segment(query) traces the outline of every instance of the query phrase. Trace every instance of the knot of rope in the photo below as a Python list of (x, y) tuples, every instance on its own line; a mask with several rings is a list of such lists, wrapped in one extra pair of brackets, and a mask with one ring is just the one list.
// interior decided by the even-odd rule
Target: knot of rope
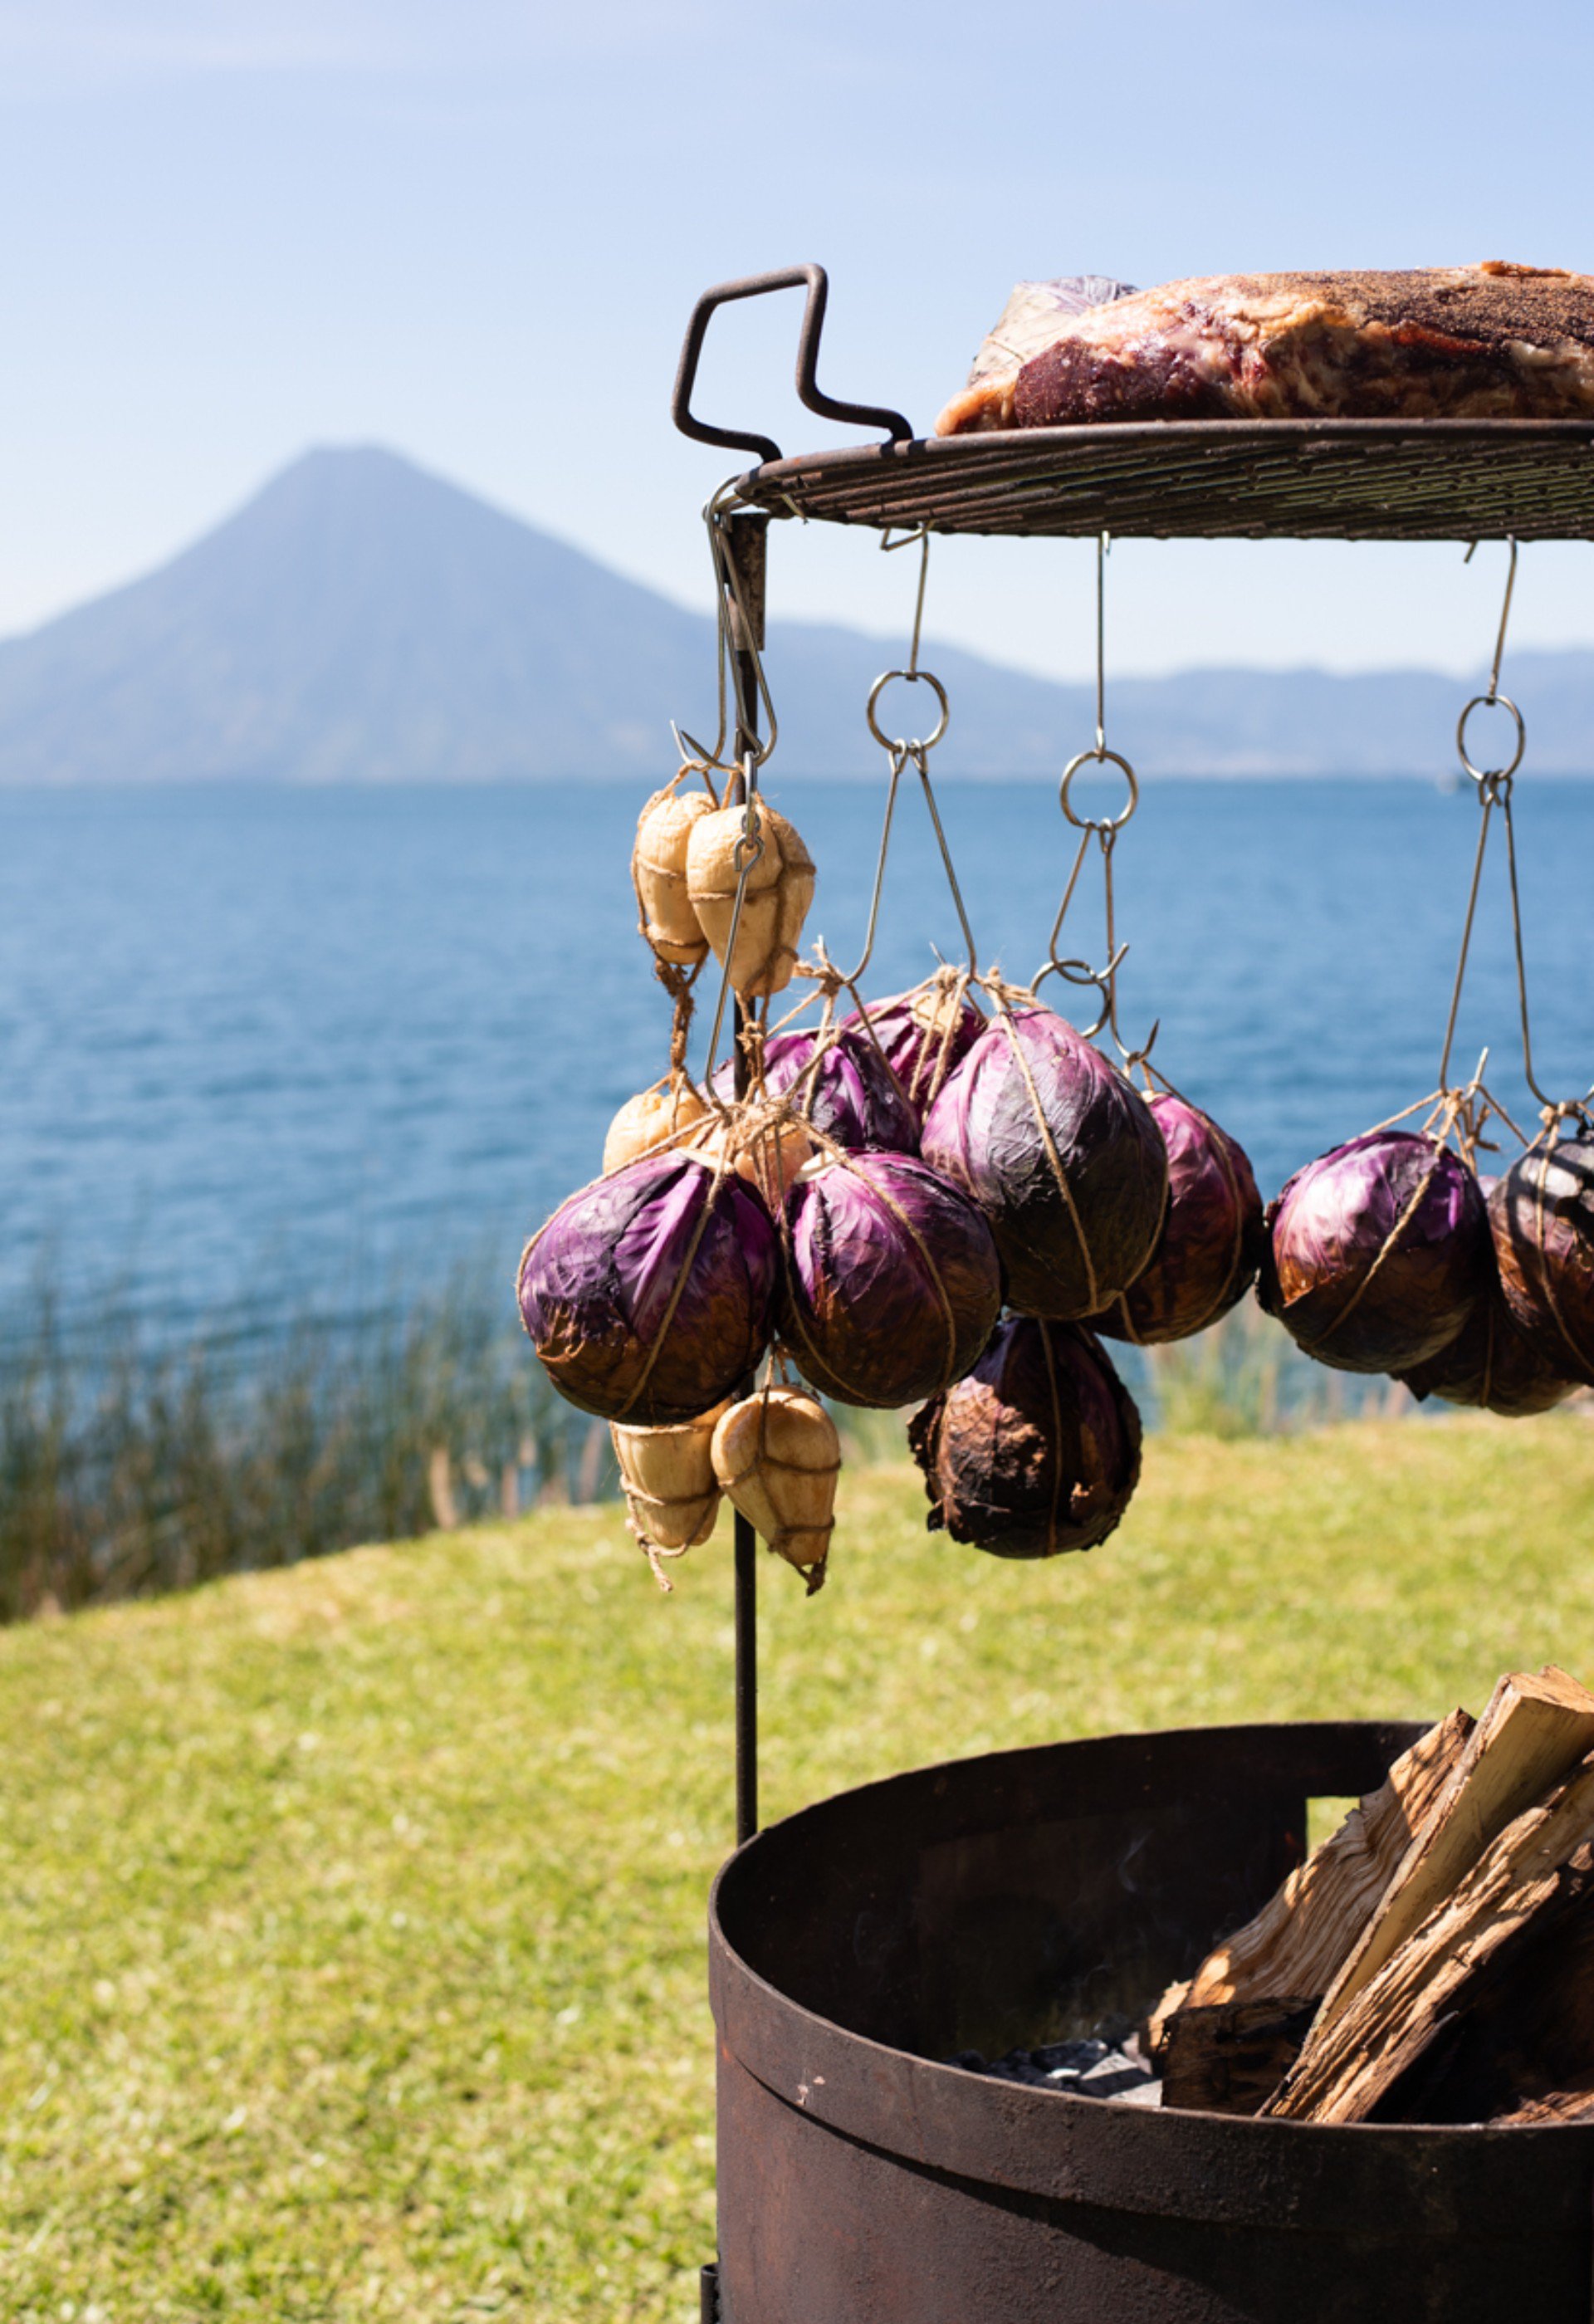
[(795, 976), (814, 983), (822, 1001), (824, 1011), (823, 1022), (827, 1024), (839, 994), (852, 988), (853, 978), (836, 965), (821, 935), (815, 941), (813, 961), (798, 961), (794, 971)]
[(701, 964), (686, 967), (655, 957), (655, 974), (671, 999), (672, 1011), (669, 1058), (671, 1077), (685, 1074), (690, 1028), (695, 1007), (693, 989)]

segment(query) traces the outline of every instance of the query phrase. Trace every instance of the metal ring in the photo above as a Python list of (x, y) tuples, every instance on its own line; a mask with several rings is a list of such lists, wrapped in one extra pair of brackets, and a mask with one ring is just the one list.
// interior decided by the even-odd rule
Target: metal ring
[[(947, 694), (940, 680), (930, 672), (893, 669), (883, 673), (875, 682), (868, 697), (867, 716), (870, 731), (878, 742), (888, 751), (897, 747), (927, 751), (940, 741), (947, 730), (950, 714)], [(934, 731), (926, 740), (907, 742), (901, 738), (892, 738), (883, 733), (875, 717), (876, 704), (884, 687), (895, 678), (910, 683), (926, 683), (930, 687), (939, 705), (941, 715)]]
[[(1515, 702), (1502, 694), (1475, 696), (1466, 706), (1459, 719), (1456, 736), (1458, 752), (1466, 773), (1478, 784), (1504, 780), (1514, 775), (1522, 761), (1525, 749), (1525, 729), (1523, 715)], [(1516, 729), (1515, 751), (1507, 764), (1497, 769), (1480, 769), (1470, 761), (1464, 742), (1468, 721), (1473, 711), (1480, 706), (1501, 707), (1509, 714)]]
[[(1138, 779), (1130, 763), (1118, 752), (1101, 746), (1082, 751), (1067, 764), (1060, 783), (1060, 804), (1064, 816), (1076, 828), (1098, 833), (1122, 828), (1135, 813), (1138, 798)], [(1087, 763), (1116, 766), (1123, 775), (1129, 787), (1129, 797), (1120, 813), (1113, 817), (1083, 817), (1073, 811), (1070, 799), (1071, 785), (1079, 770)]]

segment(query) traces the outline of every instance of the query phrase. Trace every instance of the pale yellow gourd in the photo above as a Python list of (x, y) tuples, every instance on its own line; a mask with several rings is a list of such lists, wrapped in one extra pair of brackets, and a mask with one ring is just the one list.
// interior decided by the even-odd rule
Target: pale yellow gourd
[(803, 927), (815, 889), (815, 869), (795, 827), (761, 797), (753, 803), (754, 826), (760, 851), (749, 868), (740, 918), (735, 911), (740, 873), (738, 849), (747, 832), (747, 809), (732, 806), (694, 821), (686, 850), (687, 892), (697, 923), (723, 965), (736, 919), (735, 952), (729, 964), (731, 987), (745, 999), (762, 997), (783, 990), (794, 973)]
[(822, 1584), (832, 1532), (840, 1452), (839, 1435), (828, 1414), (812, 1393), (795, 1388), (773, 1387), (729, 1406), (715, 1425), (712, 1446), (714, 1471), (720, 1488), (772, 1549), (806, 1573), (810, 1593)]
[(611, 1423), (611, 1433), (628, 1508), (628, 1526), (645, 1553), (662, 1589), (670, 1590), (659, 1559), (677, 1557), (706, 1540), (714, 1528), (721, 1496), (712, 1457), (713, 1431), (728, 1408), (723, 1402), (690, 1423), (651, 1428)]
[(652, 795), (640, 812), (632, 854), (632, 873), (643, 936), (659, 959), (674, 966), (692, 966), (706, 957), (709, 943), (688, 897), (687, 858), (690, 837), (697, 825), (716, 814), (714, 800), (704, 790), (679, 791), (672, 785)]
[(603, 1154), (603, 1171), (605, 1176), (653, 1151), (670, 1151), (689, 1142), (692, 1130), (708, 1115), (710, 1110), (683, 1076), (649, 1089), (628, 1100), (614, 1116), (606, 1133)]
[(763, 1117), (755, 1112), (740, 1114), (729, 1123), (707, 1129), (695, 1140), (698, 1150), (716, 1159), (729, 1153), (733, 1167), (760, 1192), (772, 1212), (778, 1212), (803, 1167), (813, 1158), (815, 1148), (805, 1127), (790, 1116), (779, 1114)]

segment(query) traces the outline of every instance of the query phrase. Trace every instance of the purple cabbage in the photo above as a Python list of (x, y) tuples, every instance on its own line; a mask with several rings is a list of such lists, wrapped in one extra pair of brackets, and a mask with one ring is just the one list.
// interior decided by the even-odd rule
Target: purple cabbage
[[(880, 1148), (917, 1154), (919, 1146), (918, 1119), (889, 1066), (867, 1032), (855, 1028), (833, 1030), (825, 1039), (825, 1053), (794, 1101), (805, 1120), (816, 1131), (848, 1150)], [(822, 1037), (815, 1031), (799, 1031), (774, 1038), (766, 1044), (763, 1061), (765, 1086), (772, 1097), (792, 1091), (811, 1065)], [(716, 1070), (714, 1079), (715, 1090), (729, 1102), (733, 1087), (733, 1066), (728, 1062)]]
[(1419, 1401), (1433, 1397), (1455, 1405), (1481, 1408), (1509, 1418), (1547, 1412), (1574, 1392), (1575, 1383), (1545, 1361), (1538, 1348), (1517, 1325), (1497, 1284), (1490, 1286), (1479, 1299), (1459, 1334), (1432, 1360), (1400, 1375)]
[(1504, 1296), (1516, 1323), (1548, 1365), (1574, 1382), (1594, 1386), (1594, 1132), (1585, 1129), (1579, 1137), (1529, 1148), (1498, 1183), (1489, 1198), (1489, 1216)]
[(778, 1325), (780, 1340), (812, 1385), (844, 1404), (894, 1409), (931, 1396), (962, 1376), (981, 1354), (999, 1317), (1001, 1301), (1000, 1268), (991, 1233), (974, 1204), (913, 1157), (872, 1150), (815, 1165), (801, 1175), (788, 1197)]
[(1354, 1371), (1403, 1374), (1431, 1360), (1457, 1338), (1489, 1286), (1491, 1269), (1487, 1214), (1474, 1175), (1453, 1153), (1419, 1134), (1379, 1130), (1322, 1156), (1294, 1175), (1267, 1213), (1271, 1240), (1263, 1259), (1258, 1296), (1307, 1353), (1329, 1366)]
[(1135, 1280), (1150, 1258), (1161, 1228), (1168, 1185), (1168, 1149), (1146, 1102), (1121, 1073), (1064, 1019), (1044, 1008), (1030, 1007), (990, 1026), (947, 1081), (926, 1116), (920, 1146), (926, 1161), (973, 1196), (990, 1221), (1007, 1275), (1009, 1305), (1024, 1313), (1064, 1321), (1095, 1315)]
[(719, 1173), (700, 1157), (679, 1152), (643, 1157), (571, 1195), (528, 1245), (521, 1263), (518, 1289), (522, 1323), (551, 1381), (572, 1404), (601, 1417), (650, 1426), (676, 1425), (696, 1418), (734, 1391), (769, 1346), (779, 1260), (777, 1233), (758, 1190), (735, 1173)]
[[(966, 980), (955, 972), (944, 969), (908, 991), (867, 1006), (867, 1017), (874, 1036), (920, 1123), (944, 1082), (987, 1028), (987, 1019), (963, 997)], [(859, 1028), (863, 1039), (863, 1012), (855, 1011), (843, 1021), (846, 1028)]]
[(1202, 1332), (1235, 1306), (1256, 1278), (1266, 1238), (1263, 1207), (1247, 1154), (1209, 1116), (1176, 1095), (1158, 1092), (1147, 1102), (1169, 1155), (1169, 1199), (1164, 1223), (1149, 1262), (1111, 1307), (1090, 1321), (1096, 1332), (1147, 1345), (1174, 1341)]
[(1012, 1317), (1004, 1323), (971, 1373), (914, 1416), (908, 1436), (931, 1505), (927, 1526), (1000, 1556), (1035, 1559), (1092, 1547), (1108, 1536), (1120, 1521), (1140, 1476), (1141, 1428), (1138, 1411), (1093, 1333), (1083, 1327)]

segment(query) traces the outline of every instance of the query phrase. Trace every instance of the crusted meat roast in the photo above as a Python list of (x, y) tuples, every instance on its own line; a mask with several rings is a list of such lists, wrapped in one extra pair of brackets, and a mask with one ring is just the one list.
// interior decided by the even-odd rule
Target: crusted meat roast
[(1488, 261), (1477, 266), (1387, 272), (1334, 272), (1214, 277), (1115, 296), (1071, 314), (1059, 286), (1022, 285), (977, 359), (968, 387), (948, 405), (935, 423), (938, 435), (1099, 421), (1220, 418), (1568, 418), (1594, 416), (1594, 279), (1563, 271)]

